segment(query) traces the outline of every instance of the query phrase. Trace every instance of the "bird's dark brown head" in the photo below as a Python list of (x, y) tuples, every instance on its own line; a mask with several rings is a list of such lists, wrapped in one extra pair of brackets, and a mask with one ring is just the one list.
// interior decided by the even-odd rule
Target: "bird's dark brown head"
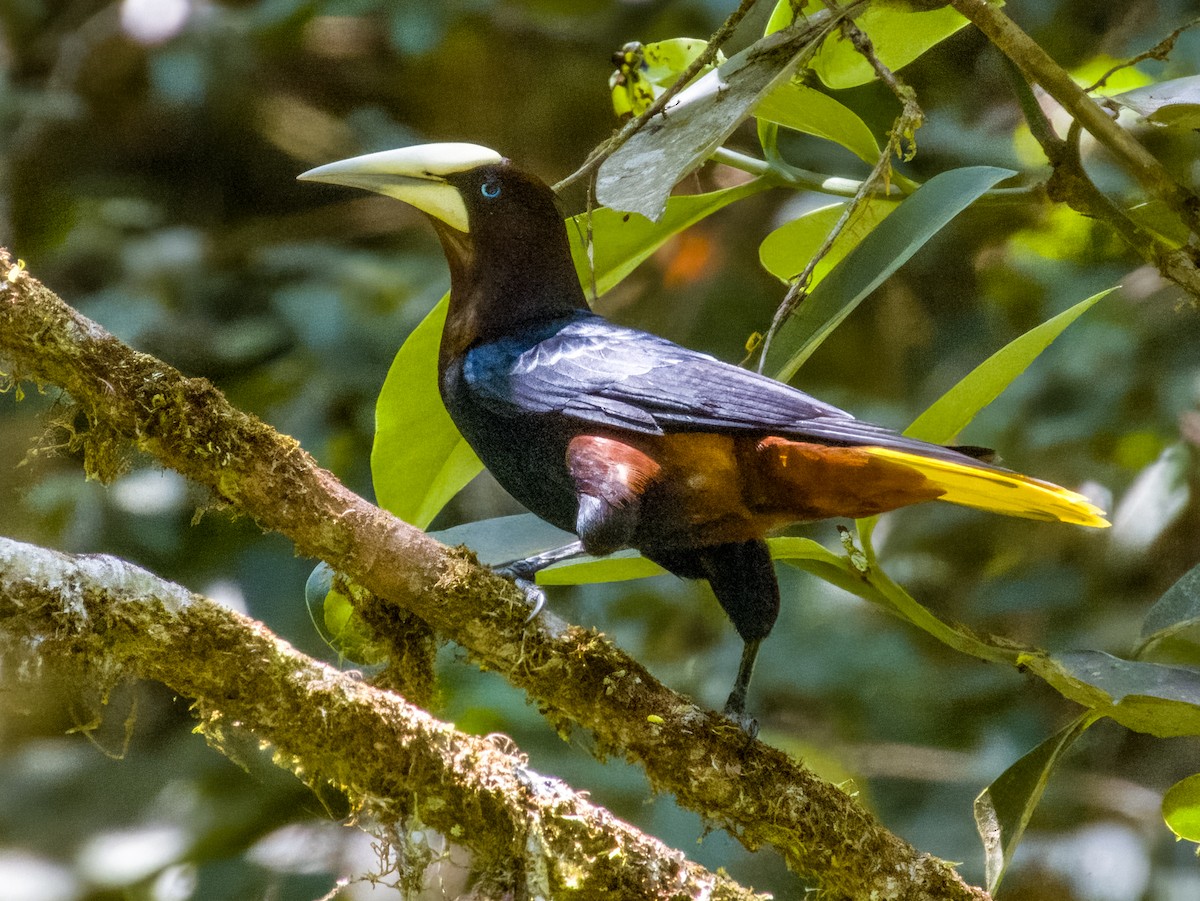
[(451, 310), (447, 325), (447, 339), (454, 354), (478, 341), (494, 339), (536, 323), (587, 308), (573, 264), (563, 219), (552, 190), (538, 178), (523, 171), (494, 151), (473, 144), (430, 144), (362, 156), (313, 169), (299, 177), (303, 180), (324, 181), (372, 190), (409, 203), (429, 216), (443, 244), (451, 274)]

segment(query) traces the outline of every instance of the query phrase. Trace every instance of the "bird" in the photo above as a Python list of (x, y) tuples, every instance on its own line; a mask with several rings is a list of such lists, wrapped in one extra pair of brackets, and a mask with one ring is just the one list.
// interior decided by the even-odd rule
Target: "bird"
[(532, 513), (579, 538), (572, 545), (512, 564), (504, 572), (527, 579), (542, 567), (579, 551), (601, 557), (629, 547), (681, 578), (706, 580), (743, 641), (743, 652), (723, 713), (750, 729), (745, 702), (759, 648), (774, 626), (781, 605), (778, 583), (765, 537), (788, 524), (840, 517), (859, 518), (935, 499), (1017, 517), (1107, 527), (1103, 511), (1077, 492), (997, 466), (984, 449), (930, 444), (863, 420), (777, 380), (603, 317), (591, 311), (573, 263), (563, 217), (552, 189), (496, 151), (472, 143), (424, 144), (362, 155), (310, 169), (298, 178), (365, 189), (403, 201), (426, 215), (440, 240), (450, 272), (450, 301), (437, 363), (439, 392), (453, 422), (498, 483)]

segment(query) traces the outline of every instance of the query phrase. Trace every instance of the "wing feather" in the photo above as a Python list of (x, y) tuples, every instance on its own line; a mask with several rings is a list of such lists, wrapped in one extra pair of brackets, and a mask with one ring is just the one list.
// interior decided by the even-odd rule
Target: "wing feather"
[[(526, 333), (479, 346), (469, 352), (464, 364), (464, 377), (477, 396), (517, 415), (524, 413), (557, 413), (584, 424), (633, 430), (647, 434), (686, 431), (759, 434), (848, 446), (868, 444), (915, 452), (959, 462), (971, 459), (956, 451), (905, 437), (890, 429), (855, 419), (851, 414), (785, 384), (639, 330), (619, 326), (591, 313), (584, 313), (547, 323)], [(982, 468), (994, 468), (971, 461)]]

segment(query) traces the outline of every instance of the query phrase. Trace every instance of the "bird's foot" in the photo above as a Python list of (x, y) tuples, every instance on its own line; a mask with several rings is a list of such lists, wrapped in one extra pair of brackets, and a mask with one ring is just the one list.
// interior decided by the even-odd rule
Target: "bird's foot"
[(493, 571), (499, 575), (517, 582), (525, 582), (532, 584), (535, 575), (539, 568), (537, 558), (524, 558), (493, 567)]
[[(499, 575), (510, 579), (522, 592), (530, 609), (525, 621), (527, 623), (536, 618), (546, 604), (547, 599), (545, 594), (534, 582), (531, 578), (526, 578), (521, 569), (510, 564), (502, 567), (497, 567), (493, 571)], [(528, 573), (530, 577), (534, 573)], [(524, 561), (515, 561), (519, 563)]]
[(512, 561), (492, 568), (494, 572), (503, 577), (511, 579), (522, 591), (532, 609), (526, 621), (534, 619), (546, 604), (545, 594), (534, 583), (536, 573), (550, 565), (583, 553), (582, 545), (578, 540), (566, 545), (546, 551), (536, 555)]
[(722, 714), (748, 736), (748, 740), (752, 741), (758, 736), (759, 726), (758, 721), (744, 710), (744, 697), (740, 699), (735, 697), (736, 692), (728, 698)]

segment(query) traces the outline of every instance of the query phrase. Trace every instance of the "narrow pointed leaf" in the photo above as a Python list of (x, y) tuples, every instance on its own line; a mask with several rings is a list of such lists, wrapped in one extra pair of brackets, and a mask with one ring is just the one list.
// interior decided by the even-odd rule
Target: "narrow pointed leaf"
[(603, 558), (583, 557), (555, 565), (538, 573), (536, 580), (539, 585), (578, 585), (626, 581), (660, 575), (666, 572), (661, 567), (632, 550), (625, 550)]
[(1092, 714), (1085, 714), (1026, 754), (1011, 766), (977, 797), (974, 804), (976, 825), (984, 846), (985, 856), (986, 887), (989, 893), (995, 893), (1017, 846), (1028, 824), (1033, 811), (1043, 794), (1051, 772), (1069, 748), (1096, 719)]
[(977, 414), (994, 400), (1077, 318), (1117, 288), (1111, 288), (1089, 297), (1015, 339), (988, 358), (924, 411), (905, 431), (906, 435), (935, 443), (950, 443), (973, 419)]
[(770, 349), (765, 368), (784, 381), (789, 381), (808, 358), (825, 339), (861, 302), (959, 213), (1000, 181), (1015, 174), (1010, 170), (993, 167), (968, 167), (944, 172), (931, 179), (909, 197), (838, 264), (780, 329)]

